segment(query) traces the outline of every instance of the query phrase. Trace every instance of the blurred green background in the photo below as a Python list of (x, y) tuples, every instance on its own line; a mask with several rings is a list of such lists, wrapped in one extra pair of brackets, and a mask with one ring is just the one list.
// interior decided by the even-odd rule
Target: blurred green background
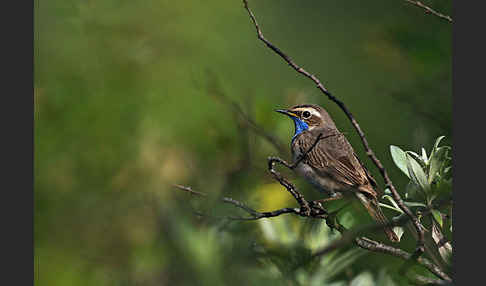
[[(324, 225), (288, 215), (268, 220), (241, 222), (194, 216), (193, 210), (216, 216), (243, 215), (240, 211), (211, 199), (199, 200), (173, 188), (172, 184), (183, 184), (214, 196), (228, 196), (245, 202), (261, 211), (297, 205), (285, 190), (273, 181), (266, 170), (266, 157), (273, 155), (289, 158), (288, 150), (282, 152), (248, 127), (229, 102), (234, 102), (263, 129), (277, 137), (287, 150), (293, 131), (292, 122), (272, 110), (300, 103), (316, 103), (326, 108), (379, 182), (381, 178), (365, 155), (359, 138), (341, 110), (319, 92), (311, 81), (299, 75), (259, 41), (241, 1), (91, 0), (78, 1), (36, 0), (35, 5), (35, 115), (34, 168), (35, 178), (34, 239), (35, 285), (351, 285), (406, 285), (407, 281), (397, 273), (401, 260), (350, 247), (333, 253), (304, 267), (296, 267), (314, 251), (339, 236)], [(452, 25), (403, 1), (325, 1), (267, 0), (249, 2), (266, 37), (321, 80), (330, 91), (347, 105), (361, 125), (372, 148), (385, 166), (396, 186), (402, 190), (409, 180), (393, 164), (389, 151), (391, 144), (410, 150), (430, 149), (438, 135), (445, 135), (447, 143), (451, 143), (452, 79)], [(342, 223), (350, 227), (369, 221), (362, 208), (351, 207), (341, 215)], [(283, 171), (309, 199), (319, 199), (319, 194), (291, 173)], [(438, 0), (423, 2), (446, 14), (451, 14), (451, 2)], [(413, 251), (414, 240), (406, 232), (400, 245), (404, 250)]]

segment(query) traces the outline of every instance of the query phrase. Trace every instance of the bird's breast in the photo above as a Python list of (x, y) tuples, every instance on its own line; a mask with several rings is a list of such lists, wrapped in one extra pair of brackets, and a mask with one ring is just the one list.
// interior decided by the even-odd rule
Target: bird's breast
[(302, 161), (298, 166), (294, 169), (297, 175), (303, 178), (312, 185), (319, 190), (324, 192), (333, 193), (339, 191), (343, 189), (343, 185), (335, 181), (332, 177), (323, 172), (317, 173), (312, 167)]
[[(335, 180), (335, 179), (325, 172), (325, 166), (321, 166), (320, 170), (317, 174), (316, 170), (309, 165), (306, 160), (302, 160), (297, 166), (294, 170), (297, 175), (303, 178), (310, 183), (316, 188), (321, 191), (329, 193), (333, 193), (339, 191), (343, 189), (343, 185)], [(292, 150), (293, 162), (295, 162), (303, 155), (302, 150), (300, 147), (302, 143), (302, 140), (309, 139), (307, 140), (315, 141), (315, 139), (299, 138), (306, 135), (306, 132), (302, 132), (304, 133), (298, 135), (293, 143), (292, 141), (291, 150)]]

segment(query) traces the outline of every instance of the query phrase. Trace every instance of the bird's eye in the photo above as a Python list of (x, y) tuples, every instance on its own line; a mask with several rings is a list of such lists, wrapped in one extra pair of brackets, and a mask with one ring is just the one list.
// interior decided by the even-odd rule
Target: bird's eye
[(309, 118), (310, 118), (311, 114), (309, 111), (305, 111), (302, 113), (302, 117), (306, 119)]

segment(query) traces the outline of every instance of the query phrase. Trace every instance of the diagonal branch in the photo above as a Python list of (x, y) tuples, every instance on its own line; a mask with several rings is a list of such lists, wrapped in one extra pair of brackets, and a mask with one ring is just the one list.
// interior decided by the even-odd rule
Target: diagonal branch
[(253, 13), (248, 5), (247, 0), (243, 0), (244, 6), (248, 13), (256, 29), (258, 39), (265, 43), (268, 48), (269, 48), (281, 57), (294, 69), (298, 72), (311, 80), (316, 84), (318, 89), (339, 106), (349, 119), (356, 130), (362, 142), (367, 154), (379, 170), (384, 180), (386, 185), (392, 193), (394, 199), (402, 211), (410, 217), (415, 227), (415, 229), (418, 235), (417, 247), (413, 257), (419, 257), (424, 251), (424, 231), (418, 219), (404, 203), (401, 197), (395, 188), (384, 167), (370, 147), (363, 131), (354, 117), (344, 104), (344, 103), (330, 93), (319, 80), (319, 79), (305, 70), (294, 62), (291, 58), (265, 38), (259, 26)]
[[(309, 212), (302, 211), (302, 208), (284, 208), (267, 212), (259, 212), (249, 207), (244, 203), (228, 197), (219, 198), (223, 203), (227, 203), (241, 209), (250, 214), (250, 217), (236, 217), (232, 216), (218, 217), (213, 217), (215, 218), (244, 221), (256, 220), (265, 218), (269, 218), (279, 216), (283, 214), (295, 214), (301, 216), (311, 217), (321, 219), (325, 219), (329, 227), (336, 229), (343, 235), (342, 238), (336, 241), (322, 250), (315, 253), (312, 257), (322, 256), (332, 251), (353, 241), (361, 248), (374, 252), (378, 252), (391, 255), (408, 261), (413, 255), (407, 252), (370, 239), (365, 237), (357, 237), (358, 234), (362, 234), (365, 230), (369, 231), (383, 228), (385, 225), (375, 224), (354, 230), (348, 230), (338, 222), (336, 218), (324, 210), (321, 205), (314, 202), (307, 202), (311, 208)], [(427, 259), (419, 257), (416, 262), (423, 266), (438, 277), (446, 281), (452, 281), (450, 277), (446, 274), (438, 267)], [(207, 194), (195, 191), (191, 187), (179, 185), (172, 185), (176, 188), (202, 198), (207, 198)], [(405, 216), (400, 219), (390, 222), (389, 225), (398, 225), (410, 220)], [(298, 193), (290, 182), (285, 181), (291, 185), (286, 185), (294, 191)], [(209, 216), (198, 212), (194, 212), (200, 216)]]
[[(400, 249), (392, 247), (376, 241), (363, 237), (355, 240), (357, 245), (362, 248), (375, 252), (379, 252), (387, 254), (407, 260), (412, 259), (413, 255), (414, 255)], [(431, 272), (440, 278), (447, 281), (451, 281), (453, 280), (436, 265), (432, 263), (427, 259), (419, 256), (416, 260), (417, 262), (425, 267)]]
[[(402, 226), (409, 222), (411, 218), (403, 214), (398, 217), (394, 218), (390, 220), (385, 224), (381, 224), (375, 223), (367, 225), (363, 225), (346, 231), (339, 240), (337, 240), (332, 244), (316, 252), (314, 255), (315, 256), (323, 255), (338, 247), (347, 243), (359, 237), (368, 233), (382, 229), (385, 227), (389, 227)], [(432, 206), (421, 213), (422, 217), (427, 217), (432, 215), (432, 209), (437, 208), (448, 205), (452, 203), (452, 197), (447, 197), (437, 202)]]
[(409, 279), (410, 281), (416, 285), (429, 285), (453, 286), (452, 281), (438, 279), (434, 279), (419, 275), (416, 275), (414, 279)]
[[(229, 197), (221, 197), (220, 200), (224, 203), (229, 204), (241, 209), (251, 215), (250, 217), (236, 217), (232, 216), (222, 217), (231, 220), (258, 220), (258, 219), (274, 217), (284, 214), (292, 213), (297, 215), (306, 216), (306, 214), (302, 213), (301, 209), (297, 208), (282, 208), (277, 210), (265, 212), (260, 212), (253, 209), (249, 207), (244, 203)], [(174, 183), (173, 187), (199, 197), (207, 198), (207, 194), (195, 191), (191, 187), (175, 184)], [(322, 215), (326, 213), (322, 207), (319, 209), (314, 210), (314, 215)], [(208, 215), (196, 212), (197, 215), (204, 216)], [(319, 208), (316, 205), (315, 208)]]
[[(269, 212), (259, 212), (249, 207), (244, 203), (234, 199), (227, 197), (223, 197), (219, 199), (224, 203), (230, 204), (245, 211), (252, 216), (250, 217), (224, 217), (233, 220), (254, 220), (263, 218), (268, 217), (273, 217), (288, 213), (294, 213), (300, 215), (300, 210), (297, 208), (284, 208), (277, 210)], [(191, 187), (175, 184), (172, 186), (196, 196), (207, 198), (207, 194), (195, 191)], [(198, 213), (199, 216), (204, 214)]]
[[(279, 163), (290, 169), (295, 168), (317, 144), (323, 135), (320, 133), (316, 140), (310, 148), (299, 158), (294, 163), (290, 164), (283, 160), (277, 157), (272, 157), (268, 158), (268, 167), (270, 172), (277, 181), (286, 188), (288, 192), (292, 194), (300, 206), (300, 208), (284, 208), (268, 212), (259, 212), (249, 207), (244, 203), (228, 197), (221, 197), (221, 201), (232, 205), (243, 210), (252, 216), (248, 217), (224, 217), (225, 219), (236, 220), (255, 220), (273, 217), (284, 214), (291, 213), (306, 217), (311, 217), (321, 219), (325, 219), (327, 225), (332, 229), (336, 229), (342, 234), (342, 238), (334, 242), (322, 250), (316, 252), (313, 256), (321, 256), (353, 241), (360, 247), (375, 252), (379, 252), (395, 256), (411, 262), (416, 262), (422, 265), (438, 277), (446, 281), (452, 281), (450, 277), (446, 274), (436, 265), (424, 258), (417, 257), (413, 260), (415, 254), (410, 254), (404, 251), (364, 237), (357, 237), (366, 231), (370, 231), (388, 226), (394, 226), (403, 224), (410, 220), (410, 217), (405, 215), (398, 219), (390, 221), (386, 225), (378, 224), (366, 226), (351, 230), (347, 230), (344, 226), (339, 223), (336, 217), (336, 213), (329, 213), (324, 209), (320, 203), (306, 201), (302, 194), (298, 192), (294, 185), (274, 169), (274, 164)], [(205, 193), (195, 191), (190, 187), (178, 185), (173, 186), (191, 194), (203, 197), (208, 197)], [(445, 199), (443, 203), (450, 202), (450, 199)], [(424, 215), (430, 214), (429, 209)], [(197, 213), (199, 216), (204, 214)]]
[(407, 2), (411, 4), (421, 8), (425, 10), (425, 13), (433, 14), (434, 15), (451, 23), (453, 22), (453, 20), (450, 16), (442, 14), (423, 4), (422, 2), (418, 1), (408, 0), (404, 0)]

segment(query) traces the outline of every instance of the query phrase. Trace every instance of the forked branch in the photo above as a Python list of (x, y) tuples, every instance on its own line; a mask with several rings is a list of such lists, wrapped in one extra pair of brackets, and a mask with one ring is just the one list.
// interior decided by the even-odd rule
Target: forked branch
[(346, 115), (357, 132), (361, 140), (367, 155), (368, 155), (378, 169), (384, 180), (386, 185), (390, 190), (394, 199), (402, 211), (409, 216), (414, 225), (416, 231), (418, 235), (417, 246), (416, 250), (413, 256), (415, 258), (420, 256), (424, 251), (424, 230), (416, 216), (412, 212), (404, 203), (401, 197), (395, 188), (384, 167), (370, 147), (364, 133), (356, 120), (344, 103), (330, 93), (324, 86), (317, 77), (307, 71), (298, 65), (286, 54), (280, 49), (267, 40), (264, 36), (253, 13), (249, 7), (247, 0), (243, 0), (244, 6), (248, 13), (256, 29), (258, 39), (265, 43), (268, 48), (269, 48), (281, 57), (295, 70), (311, 80), (316, 84), (318, 89), (339, 106)]
[[(299, 208), (283, 208), (267, 212), (259, 212), (247, 206), (247, 204), (231, 198), (225, 197), (219, 199), (224, 203), (229, 204), (241, 209), (251, 216), (245, 217), (227, 216), (218, 218), (233, 220), (243, 220), (248, 221), (274, 217), (286, 214), (295, 214), (301, 216), (319, 219), (325, 219), (328, 226), (339, 231), (343, 235), (341, 239), (335, 241), (322, 250), (316, 252), (313, 256), (315, 257), (324, 255), (332, 251), (353, 241), (360, 247), (369, 251), (382, 253), (400, 258), (408, 261), (413, 255), (398, 248), (393, 247), (370, 239), (359, 235), (375, 230), (382, 229), (384, 225), (375, 224), (355, 230), (348, 230), (338, 222), (334, 214), (329, 214), (320, 204), (313, 201), (307, 202), (301, 193), (300, 194), (290, 182), (280, 175), (274, 178), (281, 182), (294, 197), (301, 207)], [(451, 278), (438, 267), (427, 259), (420, 257), (415, 261), (424, 267), (443, 281), (452, 281)], [(206, 198), (207, 194), (195, 191), (190, 187), (179, 185), (173, 185), (176, 188), (201, 198)], [(391, 221), (388, 225), (402, 225), (410, 219), (406, 217), (399, 220)], [(209, 216), (201, 213), (196, 212), (197, 215), (204, 216)], [(310, 207), (306, 212), (306, 205)], [(273, 163), (271, 168), (273, 169)]]
[[(325, 219), (326, 223), (330, 228), (338, 230), (342, 234), (342, 238), (323, 249), (315, 253), (313, 257), (324, 255), (337, 248), (353, 241), (360, 247), (370, 251), (383, 253), (404, 259), (409, 260), (413, 255), (398, 248), (392, 247), (365, 237), (358, 237), (367, 231), (377, 230), (387, 226), (401, 225), (407, 222), (410, 218), (405, 216), (398, 220), (392, 220), (387, 225), (375, 224), (354, 230), (348, 230), (337, 221), (336, 213), (329, 213), (320, 203), (312, 201), (307, 201), (291, 182), (284, 177), (274, 168), (276, 163), (281, 164), (290, 169), (294, 169), (307, 155), (316, 146), (318, 141), (323, 137), (321, 133), (310, 148), (299, 158), (292, 165), (278, 157), (272, 157), (268, 158), (268, 169), (276, 181), (278, 181), (294, 198), (301, 208), (284, 208), (267, 212), (259, 212), (244, 203), (234, 199), (226, 197), (219, 198), (224, 203), (230, 204), (244, 211), (250, 215), (249, 217), (238, 217), (228, 216), (223, 218), (233, 220), (255, 220), (273, 217), (291, 213), (301, 216), (319, 219)], [(425, 258), (418, 257), (416, 261), (438, 277), (443, 280), (452, 282), (451, 278), (438, 267)], [(174, 185), (174, 187), (199, 197), (208, 197), (205, 193), (195, 191), (190, 187), (179, 185)]]

